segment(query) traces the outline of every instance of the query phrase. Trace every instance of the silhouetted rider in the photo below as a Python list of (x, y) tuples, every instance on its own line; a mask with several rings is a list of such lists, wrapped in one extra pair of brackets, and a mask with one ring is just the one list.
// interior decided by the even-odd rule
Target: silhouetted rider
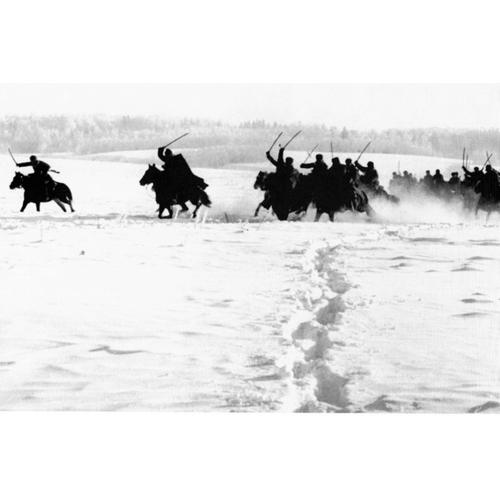
[(364, 174), (359, 179), (361, 183), (373, 189), (377, 189), (379, 177), (378, 173), (374, 166), (374, 163), (371, 161), (368, 162), (366, 167), (361, 165), (357, 160), (354, 164), (358, 170)]
[(482, 180), (484, 173), (479, 168), (478, 166), (474, 167), (473, 171), (468, 170), (464, 165), (462, 168), (463, 169), (466, 183), (469, 186), (475, 186), (478, 182)]
[(45, 162), (40, 160), (34, 155), (30, 156), (30, 161), (21, 163), (16, 163), (17, 167), (32, 167), (34, 174), (35, 178), (40, 181), (40, 183), (43, 193), (46, 197), (50, 196), (55, 186), (55, 182), (52, 178), (48, 173), (51, 169), (50, 165)]
[(293, 164), (293, 158), (288, 157), (284, 160), (284, 153), (285, 149), (280, 147), (277, 160), (276, 160), (271, 156), (270, 151), (267, 151), (266, 154), (267, 159), (276, 167), (276, 172), (278, 175), (282, 175), (290, 177), (294, 174), (295, 170)]
[(266, 157), (276, 168), (276, 177), (270, 181), (276, 186), (274, 187), (289, 189), (293, 188), (297, 184), (298, 173), (295, 169), (293, 163), (293, 158), (289, 157), (284, 158), (284, 153), (285, 149), (280, 147), (277, 160), (272, 157), (269, 150), (266, 153)]
[(322, 154), (317, 154), (315, 158), (316, 161), (311, 163), (304, 163), (300, 165), (300, 168), (307, 169), (312, 169), (311, 174), (315, 177), (322, 177), (328, 170), (328, 165), (324, 162)]
[(426, 170), (425, 175), (422, 179), (421, 181), (424, 186), (429, 189), (432, 189), (434, 182), (433, 177), (430, 171), (431, 170)]
[(444, 178), (439, 169), (436, 169), (435, 173), (432, 178), (433, 180), (433, 185), (434, 189), (439, 190), (444, 186), (445, 182)]
[(345, 161), (345, 182), (347, 185), (356, 186), (357, 188), (359, 177), (359, 175), (358, 170), (349, 157)]
[(172, 184), (172, 188), (179, 198), (178, 202), (181, 205), (182, 211), (187, 211), (188, 207), (184, 204), (189, 195), (189, 191), (195, 188), (205, 189), (208, 187), (203, 178), (196, 176), (192, 171), (182, 154), (174, 155), (171, 150), (163, 146), (158, 149), (158, 156), (163, 163), (162, 168), (167, 174)]
[(498, 172), (494, 169), (488, 164), (486, 166), (484, 174), (483, 173), (482, 178), (478, 183), (476, 187), (476, 192), (480, 192), (484, 196), (492, 199), (499, 200), (499, 191), (500, 189)]
[(161, 146), (158, 150), (158, 156), (163, 163), (162, 168), (166, 171), (171, 171), (174, 176), (181, 180), (181, 182), (194, 185), (203, 189), (208, 187), (203, 178), (196, 176), (192, 171), (182, 154), (174, 155), (170, 149)]

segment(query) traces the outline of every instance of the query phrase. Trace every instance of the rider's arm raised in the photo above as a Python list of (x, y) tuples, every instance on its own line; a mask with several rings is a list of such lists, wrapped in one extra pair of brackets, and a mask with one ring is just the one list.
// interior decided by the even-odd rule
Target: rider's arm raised
[(279, 149), (278, 158), (278, 162), (280, 165), (284, 163), (284, 154), (285, 148), (280, 147)]
[(354, 164), (358, 170), (360, 170), (361, 172), (365, 172), (369, 169), (367, 167), (363, 166), (356, 161)]
[(157, 151), (158, 156), (161, 161), (165, 162), (166, 160), (166, 158), (164, 152), (165, 147), (159, 147)]
[(279, 166), (278, 160), (277, 162), (271, 155), (269, 151), (267, 153), (266, 151), (266, 156), (269, 161), (275, 166)]

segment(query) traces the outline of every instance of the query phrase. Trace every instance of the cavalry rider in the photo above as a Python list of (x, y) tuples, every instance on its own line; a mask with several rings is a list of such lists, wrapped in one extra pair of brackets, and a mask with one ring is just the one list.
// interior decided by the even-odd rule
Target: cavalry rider
[(328, 165), (324, 162), (322, 154), (317, 154), (315, 158), (315, 162), (309, 163), (304, 163), (300, 165), (300, 168), (307, 169), (312, 169), (311, 175), (311, 179), (313, 183), (319, 186), (325, 179), (328, 172)]
[(170, 172), (185, 184), (191, 184), (202, 189), (206, 189), (208, 186), (202, 178), (195, 175), (184, 158), (182, 154), (173, 155), (173, 152), (169, 149), (165, 147), (160, 147), (158, 150), (158, 156), (163, 163), (162, 169)]
[(461, 182), (458, 172), (452, 172), (450, 179), (448, 181), (448, 186), (451, 191), (451, 192), (456, 194), (460, 192)]
[(374, 166), (374, 163), (371, 161), (368, 162), (366, 167), (361, 165), (357, 160), (354, 164), (357, 169), (364, 173), (359, 179), (361, 183), (370, 188), (375, 189), (378, 187), (378, 182), (379, 178), (378, 173)]
[(474, 187), (478, 182), (482, 180), (484, 173), (479, 168), (478, 166), (474, 167), (473, 171), (468, 170), (464, 165), (462, 168), (464, 172), (465, 180), (466, 185)]
[(440, 190), (444, 186), (445, 182), (444, 178), (439, 169), (436, 169), (434, 176), (432, 177), (433, 181), (433, 188), (436, 190)]
[(423, 184), (425, 188), (430, 189), (432, 189), (434, 182), (432, 174), (431, 175), (430, 170), (426, 170), (425, 172), (425, 176), (421, 179), (421, 183)]
[(44, 196), (48, 198), (52, 193), (55, 186), (55, 182), (52, 178), (48, 173), (51, 169), (50, 165), (45, 162), (40, 160), (34, 155), (30, 156), (30, 161), (21, 163), (16, 163), (17, 167), (32, 167), (34, 172), (33, 175), (35, 179), (39, 180), (42, 187)]
[(293, 165), (293, 158), (289, 157), (284, 158), (284, 154), (285, 148), (280, 147), (277, 160), (272, 157), (270, 151), (267, 151), (266, 154), (267, 159), (276, 167), (276, 175), (278, 179), (283, 179), (287, 181), (287, 187), (291, 188), (296, 184), (297, 172)]
[(328, 170), (328, 173), (331, 177), (334, 183), (339, 185), (343, 182), (345, 175), (345, 170), (344, 166), (340, 161), (339, 157), (334, 157), (331, 162), (331, 166)]
[(308, 169), (312, 169), (311, 174), (315, 177), (321, 178), (328, 170), (328, 165), (324, 162), (322, 154), (317, 154), (315, 158), (316, 161), (311, 163), (301, 163), (300, 168)]
[(359, 175), (358, 171), (355, 165), (349, 157), (345, 161), (345, 175), (344, 177), (346, 184), (354, 186), (358, 186)]
[(203, 178), (196, 176), (192, 171), (182, 154), (173, 155), (173, 151), (162, 145), (157, 151), (159, 159), (163, 162), (162, 168), (169, 177), (176, 195), (182, 199), (178, 200), (183, 212), (189, 210), (184, 201), (189, 197), (189, 192), (194, 188), (199, 188), (203, 190), (208, 187)]
[(484, 196), (490, 199), (498, 200), (500, 197), (499, 189), (500, 189), (498, 172), (495, 170), (488, 164), (482, 177), (481, 181), (479, 181), (477, 188), (477, 192), (479, 192)]

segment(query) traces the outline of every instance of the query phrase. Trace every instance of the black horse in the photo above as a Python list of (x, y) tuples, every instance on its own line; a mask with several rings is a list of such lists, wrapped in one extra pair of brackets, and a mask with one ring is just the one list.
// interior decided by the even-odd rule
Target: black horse
[(293, 213), (300, 215), (306, 212), (312, 200), (307, 176), (297, 173), (291, 179), (274, 173), (260, 171), (258, 174), (254, 183), (254, 189), (259, 189), (264, 191), (264, 199), (257, 207), (254, 215), (257, 216), (261, 207), (268, 209), (271, 207), (279, 220), (287, 220), (289, 215)]
[[(178, 182), (167, 173), (156, 168), (155, 164), (149, 164), (148, 168), (139, 182), (142, 186), (151, 184), (156, 196), (156, 201), (159, 205), (158, 214), (159, 218), (173, 218), (173, 212), (172, 207), (177, 204), (186, 209), (185, 203), (188, 201), (196, 207), (191, 217), (196, 218), (199, 208), (203, 205), (207, 207), (211, 207), (211, 202), (207, 194), (201, 187), (194, 185), (188, 186), (187, 188), (179, 189)], [(163, 213), (166, 208), (168, 211), (168, 217), (163, 217)]]
[(337, 183), (328, 178), (326, 178), (321, 186), (316, 187), (313, 197), (313, 202), (316, 207), (316, 212), (315, 221), (319, 221), (322, 216), (325, 212), (333, 223), (335, 214), (336, 213), (347, 211), (365, 213), (370, 217), (375, 213), (370, 205), (367, 194), (361, 189), (355, 185), (347, 182), (343, 183)]
[(53, 201), (65, 212), (67, 211), (64, 204), (69, 205), (71, 212), (75, 212), (72, 203), (73, 199), (72, 194), (68, 186), (64, 183), (54, 182), (54, 188), (49, 193), (44, 187), (44, 180), (35, 174), (25, 175), (17, 171), (10, 185), (10, 189), (20, 188), (24, 189), (24, 200), (20, 211), (23, 212), (29, 203), (35, 203), (37, 212), (40, 212), (40, 203)]

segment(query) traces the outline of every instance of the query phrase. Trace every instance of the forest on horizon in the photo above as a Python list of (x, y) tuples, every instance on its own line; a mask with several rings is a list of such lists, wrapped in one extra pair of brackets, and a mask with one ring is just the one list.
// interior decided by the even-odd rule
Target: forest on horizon
[(17, 153), (61, 153), (94, 154), (114, 151), (152, 149), (164, 144), (186, 132), (191, 132), (174, 147), (195, 149), (207, 166), (219, 165), (229, 163), (248, 163), (261, 161), (264, 153), (279, 132), (284, 132), (284, 142), (298, 130), (303, 131), (292, 144), (290, 149), (309, 150), (319, 143), (318, 150), (329, 151), (331, 141), (334, 152), (358, 152), (371, 140), (370, 153), (404, 154), (461, 158), (464, 146), (473, 162), (483, 162), (487, 151), (494, 154), (493, 163), (500, 153), (500, 129), (458, 129), (424, 128), (372, 130), (354, 130), (323, 125), (270, 123), (260, 120), (232, 124), (216, 121), (193, 119), (170, 120), (158, 117), (128, 116), (9, 116), (0, 118), (0, 147), (5, 151), (10, 148)]

